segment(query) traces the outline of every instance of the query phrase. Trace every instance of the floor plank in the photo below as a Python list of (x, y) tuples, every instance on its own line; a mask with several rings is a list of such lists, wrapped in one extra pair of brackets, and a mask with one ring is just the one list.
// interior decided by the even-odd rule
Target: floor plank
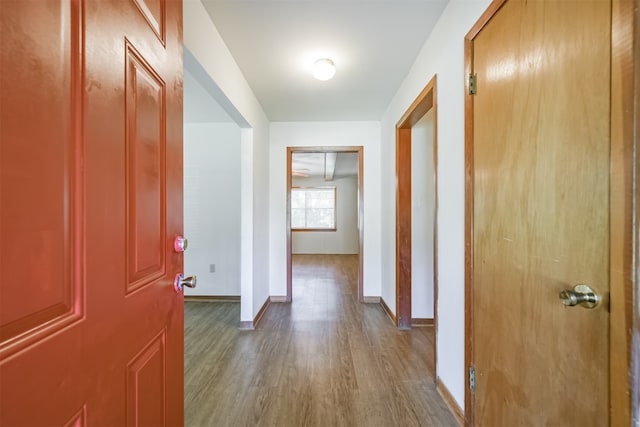
[(433, 327), (422, 327), (400, 332), (378, 304), (362, 304), (357, 301), (357, 278), (358, 258), (354, 255), (294, 255), (293, 260), (293, 304), (271, 304), (255, 331), (239, 331), (240, 304), (233, 302), (185, 302), (185, 426), (457, 426), (456, 421), (437, 392), (434, 384)]

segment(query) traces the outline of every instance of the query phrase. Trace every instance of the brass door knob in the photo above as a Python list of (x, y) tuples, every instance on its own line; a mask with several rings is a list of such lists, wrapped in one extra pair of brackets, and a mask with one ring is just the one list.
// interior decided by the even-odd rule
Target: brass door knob
[(573, 290), (567, 289), (560, 292), (559, 296), (563, 304), (567, 306), (573, 306), (580, 305), (586, 308), (593, 308), (597, 306), (601, 299), (597, 293), (587, 285), (581, 285), (576, 285)]

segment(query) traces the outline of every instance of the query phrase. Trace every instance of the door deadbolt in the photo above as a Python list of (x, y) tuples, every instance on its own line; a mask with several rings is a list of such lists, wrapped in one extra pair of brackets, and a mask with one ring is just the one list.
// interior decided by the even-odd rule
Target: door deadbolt
[(174, 241), (174, 248), (175, 252), (179, 253), (181, 252), (185, 252), (188, 246), (188, 240), (185, 238), (181, 236), (177, 236)]

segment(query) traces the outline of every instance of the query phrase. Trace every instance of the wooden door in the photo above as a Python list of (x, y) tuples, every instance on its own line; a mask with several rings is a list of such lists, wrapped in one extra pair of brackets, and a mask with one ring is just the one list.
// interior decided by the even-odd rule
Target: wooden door
[[(608, 426), (609, 313), (608, 308), (609, 274), (609, 170), (611, 2), (602, 0), (568, 1), (531, 1), (507, 0), (473, 40), (471, 71), (477, 75), (477, 91), (473, 99), (473, 336), (475, 372), (475, 424), (481, 426)], [(604, 300), (594, 309), (564, 306), (558, 294), (579, 284), (589, 284)]]
[(2, 284), (0, 288), (0, 426), (34, 426), (171, 426), (183, 424), (183, 298), (173, 287), (174, 276), (182, 271), (182, 255), (173, 251), (173, 239), (182, 232), (182, 1), (173, 0), (4, 0), (0, 2), (1, 61), (0, 92), (1, 172), (0, 191)]

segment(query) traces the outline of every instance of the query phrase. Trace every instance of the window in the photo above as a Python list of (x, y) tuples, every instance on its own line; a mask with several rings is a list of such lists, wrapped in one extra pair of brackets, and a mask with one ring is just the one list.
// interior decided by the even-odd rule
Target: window
[(291, 193), (291, 228), (294, 230), (322, 230), (335, 231), (336, 227), (336, 213), (335, 209), (336, 191), (335, 187), (327, 188), (292, 188)]

